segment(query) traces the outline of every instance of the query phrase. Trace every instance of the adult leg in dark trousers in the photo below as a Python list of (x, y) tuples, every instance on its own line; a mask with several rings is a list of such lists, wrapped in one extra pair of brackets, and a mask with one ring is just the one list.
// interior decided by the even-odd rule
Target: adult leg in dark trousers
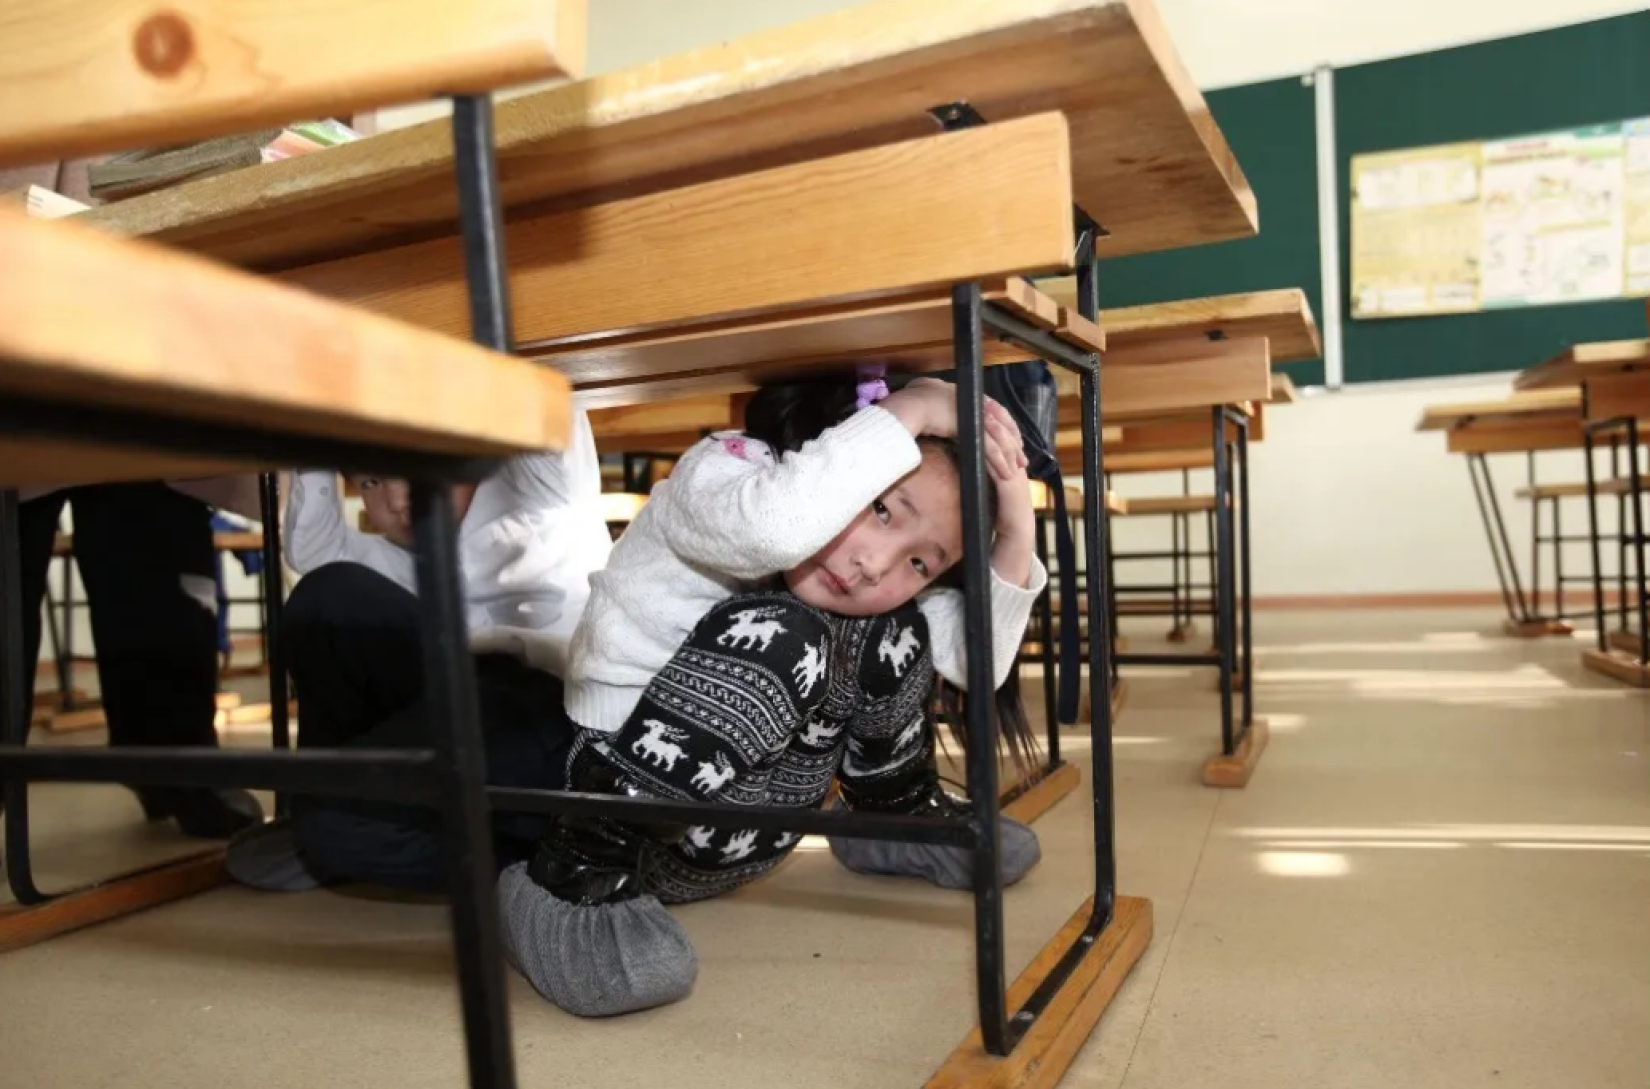
[[(430, 745), (430, 723), (424, 698), (417, 600), (411, 593), (365, 566), (339, 562), (314, 570), (298, 582), (283, 611), (283, 635), (301, 714), (299, 748), (421, 748)], [(437, 812), (423, 807), (331, 797), (295, 797), (291, 829), (306, 870), (321, 881), (360, 881), (420, 892), (441, 892), (443, 887), (442, 839)], [(562, 681), (509, 655), (483, 655), (476, 658), (477, 684), (490, 784), (556, 790), (565, 782), (566, 753), (575, 732), (563, 709)], [(493, 818), (500, 866), (528, 857), (548, 827), (547, 817), (500, 812)]]
[[(209, 511), (203, 504), (157, 482), (84, 487), (62, 491), (20, 505), (25, 662), (37, 661), (42, 630), (42, 604), (59, 517), (66, 502), (74, 517), (74, 553), (87, 596), (101, 692), (111, 746), (216, 746), (217, 657), (213, 541)], [(246, 791), (148, 787), (135, 790), (150, 820), (175, 819), (185, 835), (224, 839), (263, 818), (258, 802)], [(32, 705), (34, 669), (25, 670), (26, 707)]]

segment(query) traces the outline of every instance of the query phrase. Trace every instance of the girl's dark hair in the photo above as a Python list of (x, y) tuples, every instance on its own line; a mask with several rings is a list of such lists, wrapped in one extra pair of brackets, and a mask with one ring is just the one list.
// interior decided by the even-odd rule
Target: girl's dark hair
[[(744, 433), (767, 444), (778, 456), (798, 450), (855, 413), (858, 397), (858, 380), (849, 376), (767, 384), (754, 393), (745, 407)], [(1041, 744), (1026, 715), (1016, 668), (992, 696), (999, 736), (1016, 767), (1024, 773), (1037, 765)], [(937, 676), (932, 709), (937, 720), (944, 723), (958, 749), (966, 749), (966, 693)], [(951, 466), (961, 472), (955, 441), (926, 435), (918, 440), (920, 446), (943, 454)], [(965, 582), (962, 565), (955, 564), (940, 576), (935, 584), (962, 590)], [(998, 501), (996, 488), (987, 477), (987, 524), (995, 523)], [(894, 390), (908, 380), (890, 375), (886, 382)]]
[(767, 385), (758, 389), (747, 402), (745, 410), (744, 434), (763, 442), (779, 455), (796, 451), (831, 428), (843, 422), (856, 411), (858, 393), (856, 379), (838, 377)]

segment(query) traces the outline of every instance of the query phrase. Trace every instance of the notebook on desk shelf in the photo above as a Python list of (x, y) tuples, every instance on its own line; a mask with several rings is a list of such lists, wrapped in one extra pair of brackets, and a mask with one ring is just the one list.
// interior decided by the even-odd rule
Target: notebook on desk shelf
[(101, 200), (119, 200), (189, 181), (280, 159), (299, 156), (358, 139), (356, 132), (334, 119), (325, 119), (208, 140), (176, 147), (148, 149), (117, 155), (88, 169), (90, 194)]
[(21, 206), (30, 217), (49, 219), (60, 218), (86, 210), (88, 205), (38, 185), (30, 185), (23, 188), (0, 194), (0, 199)]

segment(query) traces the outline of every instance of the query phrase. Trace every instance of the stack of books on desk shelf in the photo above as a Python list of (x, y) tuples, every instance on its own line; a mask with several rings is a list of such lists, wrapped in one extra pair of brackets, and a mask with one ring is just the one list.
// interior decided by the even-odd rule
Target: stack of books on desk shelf
[(309, 153), (358, 139), (357, 132), (332, 118), (214, 139), (178, 147), (151, 149), (118, 155), (88, 168), (90, 194), (101, 200), (116, 200), (176, 185), (190, 180)]
[(88, 209), (88, 205), (38, 185), (30, 185), (24, 188), (0, 194), (0, 201), (19, 206), (31, 217), (50, 219), (60, 218)]

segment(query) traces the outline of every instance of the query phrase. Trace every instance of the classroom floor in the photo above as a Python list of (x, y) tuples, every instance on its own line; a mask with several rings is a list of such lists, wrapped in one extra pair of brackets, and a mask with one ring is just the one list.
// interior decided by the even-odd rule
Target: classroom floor
[[(1650, 1061), (1650, 697), (1581, 672), (1576, 643), (1501, 640), (1488, 612), (1260, 614), (1258, 708), (1272, 719), (1272, 744), (1247, 791), (1204, 789), (1198, 771), (1218, 735), (1209, 673), (1137, 670), (1116, 745), (1121, 892), (1154, 901), (1156, 938), (1063, 1084), (1134, 1089), (1643, 1087)], [(443, 908), (327, 893), (280, 897), (229, 889), (0, 957), (0, 1047), (6, 1084), (254, 1087), (461, 1086), (462, 1053)], [(971, 1026), (970, 899), (910, 882), (853, 877), (810, 841), (775, 877), (733, 898), (679, 911), (702, 956), (696, 994), (675, 1007), (605, 1023), (578, 1023), (546, 1005), (515, 977), (511, 988), (517, 1060), (523, 1086), (864, 1089), (921, 1085)], [(177, 847), (163, 833), (137, 825), (135, 804), (111, 787), (39, 788), (42, 877), (62, 881)], [(1073, 795), (1039, 821), (1045, 861), (1007, 897), (1009, 960), (1016, 972), (1078, 904), (1091, 881), (1087, 805)]]

